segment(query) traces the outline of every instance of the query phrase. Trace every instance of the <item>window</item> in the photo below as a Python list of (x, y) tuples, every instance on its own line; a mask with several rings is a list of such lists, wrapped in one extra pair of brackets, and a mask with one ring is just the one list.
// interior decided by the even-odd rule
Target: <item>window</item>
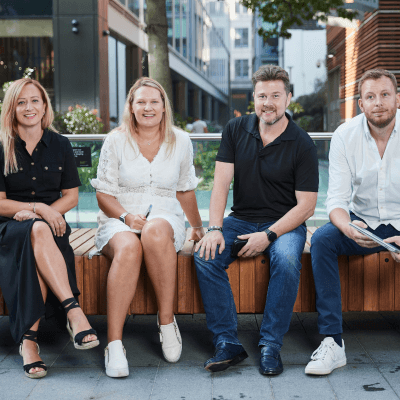
[(139, 18), (139, 8), (140, 10), (139, 0), (128, 0), (128, 9), (133, 13)]
[(235, 47), (238, 48), (248, 47), (248, 28), (237, 28), (239, 29), (235, 29)]
[(213, 48), (222, 47), (223, 37), (224, 39), (224, 29), (222, 28), (216, 28), (212, 30), (210, 30), (210, 46)]
[(238, 14), (243, 14), (247, 13), (247, 8), (245, 6), (241, 5), (239, 1), (236, 1), (235, 4), (235, 13)]
[(246, 59), (242, 60), (235, 60), (235, 78), (248, 78), (249, 76), (249, 61)]
[(225, 60), (223, 59), (211, 59), (210, 62), (210, 76), (213, 77), (224, 77), (225, 75)]

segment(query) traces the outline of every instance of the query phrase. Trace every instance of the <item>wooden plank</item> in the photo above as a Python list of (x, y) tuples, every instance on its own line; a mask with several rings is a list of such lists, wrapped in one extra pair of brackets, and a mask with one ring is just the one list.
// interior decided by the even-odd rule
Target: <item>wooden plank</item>
[(78, 238), (86, 233), (92, 229), (88, 228), (79, 228), (74, 231), (74, 232), (70, 234), (69, 239), (70, 245), (71, 245), (74, 250), (75, 248), (73, 242)]
[(80, 295), (78, 299), (81, 307), (84, 311), (85, 313), (84, 295), (83, 297), (84, 287), (83, 266), (83, 257), (81, 256), (75, 256), (75, 263), (76, 279), (78, 288), (80, 292)]
[(339, 256), (338, 259), (339, 272), (340, 280), (341, 291), (342, 311), (344, 312), (348, 311), (348, 302), (349, 284), (348, 279), (349, 281), (349, 266), (348, 257), (346, 256)]
[(194, 292), (193, 287), (194, 283), (194, 279), (192, 265), (192, 258), (191, 253), (189, 256), (184, 253), (178, 252), (178, 265), (177, 288), (178, 314), (192, 314), (193, 312), (194, 299), (193, 298)]
[(236, 303), (240, 313), (255, 313), (255, 257), (250, 258), (241, 258), (239, 263), (240, 269), (239, 274), (240, 278), (239, 287), (239, 303)]
[(349, 256), (349, 265), (348, 272), (349, 270), (348, 291), (348, 311), (363, 311), (364, 301), (364, 256), (361, 255), (357, 256)]
[(301, 291), (301, 308), (302, 312), (308, 312), (315, 311), (315, 288), (313, 276), (312, 272), (311, 259), (311, 254), (302, 254), (302, 273), (301, 282), (302, 286)]
[(368, 255), (364, 255), (364, 311), (379, 311), (379, 253)]
[(394, 311), (395, 307), (395, 263), (389, 252), (384, 252), (379, 253), (379, 311)]
[(227, 272), (232, 291), (235, 303), (237, 313), (239, 309), (240, 299), (240, 259), (237, 259), (229, 265)]
[(98, 301), (99, 307), (99, 315), (107, 315), (107, 283), (108, 275), (111, 265), (111, 261), (104, 256), (95, 256), (98, 258), (99, 270), (99, 297)]
[(146, 270), (145, 284), (146, 282), (146, 314), (156, 314), (158, 309), (157, 304), (156, 298), (153, 286), (149, 277)]
[(146, 276), (144, 263), (143, 261), (141, 268), (134, 297), (131, 303), (130, 308), (130, 314), (146, 314), (147, 306), (146, 284), (145, 279), (146, 281)]
[(311, 239), (312, 235), (314, 234), (317, 229), (317, 227), (309, 226), (307, 228), (307, 234), (305, 246), (303, 252), (304, 253), (310, 253)]
[(194, 262), (194, 257), (192, 260), (192, 270), (194, 278), (194, 282), (193, 287), (194, 291), (193, 296), (193, 312), (196, 313), (205, 313), (200, 290), (198, 281)]
[(94, 238), (96, 231), (96, 229), (91, 229), (73, 242), (75, 246), (74, 253), (77, 255), (86, 255), (88, 254), (90, 250), (94, 249)]
[(269, 280), (270, 276), (269, 265), (269, 258), (264, 255), (260, 255), (255, 258), (255, 281), (254, 285), (255, 295), (255, 313), (263, 313), (265, 306)]
[(90, 315), (99, 315), (99, 306), (98, 308), (99, 300), (99, 257), (95, 257), (90, 260), (85, 256), (83, 259), (83, 294), (84, 300), (85, 314)]

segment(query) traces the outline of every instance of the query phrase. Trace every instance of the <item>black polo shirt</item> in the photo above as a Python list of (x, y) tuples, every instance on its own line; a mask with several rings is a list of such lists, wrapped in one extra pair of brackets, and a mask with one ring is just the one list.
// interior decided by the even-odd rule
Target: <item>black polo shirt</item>
[(295, 191), (318, 192), (318, 161), (316, 147), (308, 134), (294, 123), (289, 114), (285, 114), (289, 121), (288, 126), (280, 136), (263, 148), (258, 126), (259, 120), (255, 113), (230, 120), (223, 131), (221, 143), (217, 156), (216, 161), (234, 164), (234, 182), (232, 216), (250, 222), (264, 223), (278, 220), (297, 205)]
[(70, 189), (81, 185), (76, 165), (72, 148), (69, 140), (61, 135), (45, 129), (41, 139), (38, 143), (31, 156), (26, 149), (26, 143), (18, 137), (15, 140), (15, 147), (18, 165), (18, 172), (4, 176), (4, 157), (3, 148), (0, 143), (0, 191), (5, 192), (8, 199), (24, 202), (40, 202), (50, 205), (60, 198), (60, 191), (63, 189)]

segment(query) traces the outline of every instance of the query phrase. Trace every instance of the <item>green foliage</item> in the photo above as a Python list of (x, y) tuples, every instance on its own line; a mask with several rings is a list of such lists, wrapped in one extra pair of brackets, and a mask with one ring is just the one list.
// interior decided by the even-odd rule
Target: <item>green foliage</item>
[(308, 115), (304, 115), (296, 120), (297, 125), (299, 126), (306, 131), (310, 131), (310, 129), (313, 123), (313, 117)]
[(196, 168), (202, 170), (201, 179), (197, 187), (197, 190), (212, 190), (214, 179), (215, 165), (215, 161), (216, 157), (220, 144), (219, 142), (204, 142), (200, 143), (197, 143), (197, 150), (196, 155), (194, 159), (194, 164)]
[(276, 37), (290, 38), (291, 36), (288, 30), (294, 25), (302, 26), (304, 21), (309, 21), (316, 18), (326, 23), (329, 15), (331, 15), (332, 10), (336, 10), (336, 14), (340, 17), (351, 20), (358, 15), (358, 11), (352, 11), (345, 9), (346, 5), (343, 0), (310, 0), (306, 1), (300, 0), (241, 0), (242, 4), (254, 13), (257, 9), (264, 21), (274, 24), (274, 28), (266, 30), (260, 27), (258, 34), (266, 39)]
[(174, 113), (174, 125), (184, 130), (190, 132), (186, 129), (186, 125), (191, 122), (189, 122), (189, 118), (191, 119), (189, 116), (188, 120), (186, 120), (178, 113)]
[(97, 117), (98, 110), (95, 109), (91, 110), (84, 106), (78, 104), (74, 107), (70, 106), (66, 113), (56, 113), (54, 122), (55, 126), (61, 133), (78, 134), (93, 134), (102, 133), (104, 126), (99, 117)]

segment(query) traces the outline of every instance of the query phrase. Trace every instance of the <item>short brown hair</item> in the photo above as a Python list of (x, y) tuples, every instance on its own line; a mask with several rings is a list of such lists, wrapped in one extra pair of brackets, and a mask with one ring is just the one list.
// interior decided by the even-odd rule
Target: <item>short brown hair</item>
[(388, 71), (383, 69), (373, 69), (365, 72), (362, 76), (359, 82), (358, 87), (358, 91), (361, 98), (361, 92), (362, 84), (367, 80), (377, 80), (384, 76), (389, 78), (392, 82), (395, 89), (395, 92), (397, 92), (397, 81), (395, 75)]
[(285, 89), (287, 96), (290, 92), (290, 82), (288, 73), (282, 68), (276, 65), (266, 64), (268, 65), (263, 65), (254, 73), (252, 77), (253, 89), (254, 91), (257, 82), (264, 81), (269, 81), (280, 80), (284, 83)]

